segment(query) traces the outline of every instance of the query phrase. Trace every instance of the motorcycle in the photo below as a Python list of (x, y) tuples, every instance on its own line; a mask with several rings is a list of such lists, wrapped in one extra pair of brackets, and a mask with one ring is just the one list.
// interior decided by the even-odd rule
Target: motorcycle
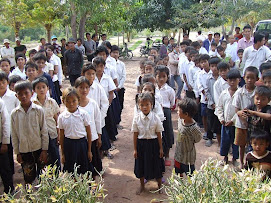
[(120, 54), (119, 52), (120, 57), (123, 57), (125, 59), (132, 59), (133, 58), (133, 54), (132, 50), (129, 50), (126, 42), (124, 45), (125, 46), (119, 49)]

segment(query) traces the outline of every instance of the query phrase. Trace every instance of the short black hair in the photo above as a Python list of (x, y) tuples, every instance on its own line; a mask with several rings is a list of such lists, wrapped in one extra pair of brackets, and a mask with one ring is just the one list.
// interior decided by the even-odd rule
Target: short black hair
[[(193, 55), (197, 55), (198, 53), (198, 51), (197, 50), (193, 48), (194, 49), (191, 49), (189, 54), (190, 56)], [(166, 56), (168, 57), (167, 54)]]
[(99, 56), (95, 57), (93, 60), (93, 63), (94, 67), (95, 67), (102, 63), (104, 66), (106, 64), (105, 60), (101, 57), (97, 57)]
[(29, 52), (29, 56), (32, 54), (36, 54), (37, 52), (37, 50), (35, 49), (31, 49)]
[(94, 70), (96, 73), (96, 69), (92, 63), (90, 63), (85, 65), (84, 65), (82, 69), (82, 75), (83, 77), (85, 73), (89, 70)]
[(199, 58), (200, 61), (207, 60), (207, 62), (210, 58), (211, 57), (207, 54), (204, 54), (200, 55), (200, 60)]
[(271, 99), (271, 91), (267, 86), (263, 85), (259, 86), (257, 86), (255, 90), (255, 94), (259, 95), (260, 96), (265, 96), (269, 99)]
[(119, 47), (117, 45), (113, 45), (111, 49), (111, 52), (116, 51), (120, 52), (119, 51)]
[(198, 34), (201, 35), (202, 33), (202, 31), (198, 31)]
[(105, 41), (104, 45), (109, 49), (112, 50), (112, 46), (110, 42), (109, 41)]
[(91, 34), (88, 32), (85, 34), (87, 38), (88, 34), (89, 35)]
[(224, 43), (228, 44), (227, 43), (227, 41), (223, 40), (222, 39), (221, 44)]
[(259, 69), (262, 74), (264, 70), (265, 71), (271, 69), (271, 62), (265, 62), (261, 64)]
[[(144, 65), (144, 66), (149, 65), (150, 65), (154, 68), (156, 64), (152, 61), (149, 60), (145, 62)], [(154, 59), (156, 59), (155, 56), (153, 55), (150, 56), (154, 56)]]
[(37, 64), (36, 64), (32, 62), (27, 62), (25, 66), (25, 70), (26, 72), (28, 68), (36, 68), (34, 69), (38, 70), (38, 68)]
[(5, 71), (0, 70), (0, 81), (4, 80), (9, 81), (8, 75), (4, 72)]
[(197, 41), (195, 41), (191, 43), (191, 46), (195, 48), (196, 49), (198, 47), (200, 47), (200, 43)]
[(183, 36), (190, 36), (186, 33), (184, 33)]
[(259, 32), (255, 32), (254, 35), (254, 44), (258, 43), (256, 42), (261, 42), (265, 37), (265, 35), (264, 34)]
[(109, 53), (106, 47), (102, 45), (100, 46), (96, 49), (95, 55), (97, 56), (99, 53), (104, 52), (106, 53), (106, 57), (107, 55), (108, 57)]
[(229, 64), (223, 61), (222, 60), (219, 64), (218, 62), (217, 69), (220, 70), (225, 70), (230, 69), (230, 68)]
[(15, 55), (15, 60), (17, 64), (17, 60), (20, 58), (24, 58), (26, 61), (26, 58), (24, 54), (20, 53), (19, 53)]
[(155, 79), (154, 75), (149, 73), (150, 74), (144, 74), (144, 76), (142, 78), (142, 82), (143, 84), (151, 81), (150, 80), (150, 79), (154, 79), (155, 81)]
[(212, 41), (211, 46), (216, 46), (217, 48), (217, 43), (213, 42)]
[(180, 46), (184, 45), (189, 46), (189, 42), (188, 41), (184, 41), (180, 43)]
[(250, 66), (246, 68), (244, 73), (244, 77), (247, 73), (248, 72), (253, 72), (257, 78), (259, 74), (259, 72), (257, 68), (253, 66)]
[(248, 29), (252, 30), (250, 29), (252, 29), (250, 25), (248, 24), (244, 26), (243, 29), (243, 30)]
[(268, 70), (264, 72), (262, 76), (263, 81), (264, 79), (270, 77), (271, 79), (271, 70)]
[(270, 142), (270, 137), (268, 133), (264, 130), (260, 129), (255, 129), (257, 130), (253, 130), (250, 136), (250, 141), (254, 140), (252, 139), (261, 140), (265, 140), (266, 142)]
[(154, 72), (155, 76), (159, 74), (160, 73), (165, 72), (167, 76), (167, 77), (169, 81), (169, 68), (167, 66), (161, 65), (159, 65), (155, 67)]
[(240, 27), (235, 27), (235, 30), (238, 29), (240, 30)]
[(42, 76), (37, 78), (32, 82), (33, 90), (35, 90), (35, 87), (38, 85), (36, 84), (42, 83), (46, 84), (47, 87), (49, 87), (49, 85), (48, 80), (44, 77)]
[(9, 85), (13, 83), (16, 83), (23, 80), (22, 79), (20, 76), (16, 75), (12, 75), (8, 78), (9, 80)]
[(158, 53), (158, 49), (156, 47), (152, 47), (151, 46), (150, 51), (153, 50), (157, 51)]
[(218, 35), (220, 38), (220, 33), (216, 32), (215, 34), (214, 32), (214, 36)]
[(49, 44), (47, 46), (46, 44), (46, 49), (51, 49), (52, 52), (53, 50), (54, 52), (55, 48), (53, 45)]
[(45, 38), (40, 38), (40, 42), (44, 39), (45, 41)]
[(77, 42), (78, 41), (82, 42), (82, 39), (81, 38), (77, 38)]
[(154, 108), (155, 102), (155, 96), (152, 94), (148, 92), (143, 93), (137, 94), (135, 99), (136, 101), (137, 107), (140, 101), (150, 101), (152, 105), (152, 108)]
[(80, 77), (76, 79), (75, 84), (75, 88), (79, 87), (81, 84), (85, 83), (90, 87), (91, 86), (89, 80), (84, 76), (80, 76)]
[(231, 69), (227, 74), (227, 79), (235, 79), (239, 78), (240, 79), (241, 78), (241, 74), (240, 74), (239, 70), (235, 69)]
[(220, 63), (221, 59), (220, 61), (220, 58), (216, 57), (211, 57), (208, 61), (208, 62), (211, 66), (211, 64), (216, 64)]
[(14, 88), (16, 93), (18, 93), (18, 92), (23, 90), (28, 89), (32, 92), (32, 84), (28, 81), (20, 81), (16, 83)]
[(194, 99), (193, 99), (186, 97), (184, 98), (177, 103), (178, 108), (182, 109), (183, 114), (184, 113), (187, 113), (189, 117), (193, 118), (196, 114), (198, 109), (198, 106)]
[(98, 34), (94, 33), (91, 37), (92, 39), (96, 37), (94, 36), (98, 36)]
[(47, 61), (47, 57), (43, 54), (40, 52), (36, 54), (35, 54), (33, 58), (34, 61), (43, 60), (46, 62)]
[(3, 62), (8, 62), (10, 65), (10, 60), (7, 58), (3, 58), (0, 60), (0, 64)]
[(190, 53), (191, 50), (195, 48), (191, 46), (187, 46), (185, 49), (185, 53)]
[(244, 49), (239, 49), (237, 52), (237, 54), (240, 53), (244, 53)]
[(224, 49), (220, 44), (217, 48), (217, 51), (224, 51)]
[(101, 35), (101, 37), (106, 36), (107, 36), (105, 33)]

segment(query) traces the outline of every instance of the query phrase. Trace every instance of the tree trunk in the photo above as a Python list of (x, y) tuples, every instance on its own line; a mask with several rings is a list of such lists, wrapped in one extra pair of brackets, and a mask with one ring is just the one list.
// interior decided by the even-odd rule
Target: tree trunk
[(14, 28), (15, 34), (15, 38), (19, 37), (19, 32), (21, 27), (21, 23), (19, 22), (15, 22)]
[(51, 25), (53, 24), (45, 24), (45, 28), (47, 32), (47, 39), (48, 43), (51, 43), (51, 31), (53, 26)]
[(132, 33), (128, 31), (127, 34), (127, 42), (130, 42), (131, 34)]
[(98, 34), (98, 27), (96, 23), (94, 24), (95, 34)]
[(226, 30), (225, 25), (222, 25), (222, 34), (225, 38), (226, 36)]
[(73, 2), (74, 1), (70, 1), (71, 7), (71, 14), (72, 12), (71, 19), (71, 24), (72, 36), (76, 41), (77, 35), (77, 31), (76, 20), (77, 14), (76, 16), (75, 6)]
[(65, 29), (65, 33), (67, 40), (69, 37), (69, 28), (66, 24)]
[(177, 44), (181, 43), (180, 42), (181, 33), (181, 29), (180, 27), (178, 34), (178, 39)]
[(123, 30), (123, 47), (125, 43), (125, 32)]
[[(232, 19), (231, 29), (228, 34), (228, 35), (232, 35), (233, 33), (235, 23), (235, 19)], [(226, 35), (225, 37), (227, 38)]]
[(87, 17), (87, 13), (83, 13), (83, 14), (80, 19), (79, 28), (79, 38), (80, 38), (84, 41), (85, 26), (86, 21)]

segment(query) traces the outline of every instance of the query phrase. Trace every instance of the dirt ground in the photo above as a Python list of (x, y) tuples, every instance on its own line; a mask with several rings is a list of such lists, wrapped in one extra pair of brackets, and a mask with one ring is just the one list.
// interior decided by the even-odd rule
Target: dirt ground
[[(153, 199), (166, 200), (167, 197), (165, 193), (163, 194), (153, 193), (149, 192), (157, 189), (157, 183), (153, 181), (147, 182), (146, 187), (147, 191), (140, 195), (136, 195), (136, 190), (139, 186), (139, 181), (135, 176), (133, 170), (134, 166), (133, 149), (133, 137), (130, 131), (133, 117), (133, 110), (135, 103), (134, 99), (136, 92), (136, 88), (134, 84), (137, 76), (139, 75), (139, 64), (140, 58), (133, 58), (133, 60), (125, 61), (127, 73), (127, 78), (125, 84), (126, 89), (124, 107), (121, 124), (124, 127), (123, 130), (119, 130), (118, 138), (115, 142), (116, 150), (113, 151), (114, 159), (110, 160), (106, 158), (103, 159), (103, 166), (105, 170), (104, 181), (105, 188), (107, 191), (108, 196), (106, 197), (105, 202), (110, 203), (141, 202), (139, 203), (149, 202)], [(221, 159), (217, 151), (217, 144), (216, 140), (212, 147), (209, 148), (205, 147), (205, 143), (202, 139), (196, 146), (197, 154), (196, 169), (199, 169), (202, 163), (203, 162), (210, 157)], [(170, 157), (172, 164), (170, 167), (166, 167), (166, 172), (164, 176), (165, 180), (170, 176), (173, 168), (173, 160), (175, 145), (170, 152)], [(18, 173), (20, 166), (15, 160), (16, 172), (14, 179), (14, 184), (22, 183), (23, 181), (22, 173)], [(177, 112), (173, 110), (172, 114), (175, 137), (177, 133)], [(0, 195), (3, 191), (2, 185), (0, 188)], [(69, 83), (65, 81), (65, 86), (67, 87)]]

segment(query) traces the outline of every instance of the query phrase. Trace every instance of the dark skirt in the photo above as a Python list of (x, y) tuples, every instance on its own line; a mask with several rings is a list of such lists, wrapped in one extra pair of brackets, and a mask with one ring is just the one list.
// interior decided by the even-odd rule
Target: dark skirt
[(163, 108), (164, 114), (166, 118), (167, 119), (163, 121), (164, 132), (165, 136), (164, 141), (165, 139), (167, 150), (169, 150), (171, 148), (174, 143), (174, 135), (172, 123), (171, 114), (171, 110), (168, 108)]
[(102, 142), (102, 145), (100, 149), (104, 151), (107, 150), (109, 150), (111, 147), (111, 145), (108, 133), (105, 126), (104, 128), (103, 126), (102, 130), (102, 134), (101, 138)]
[(60, 88), (59, 81), (58, 80), (54, 82), (53, 81), (55, 88), (55, 98), (54, 98), (59, 105), (61, 104), (61, 99), (60, 98), (62, 94)]
[(121, 120), (121, 108), (118, 95), (116, 91), (115, 93), (116, 97), (113, 100), (111, 106), (112, 106), (113, 116), (116, 124), (119, 124)]
[(94, 171), (92, 163), (89, 161), (88, 156), (88, 143), (86, 138), (76, 139), (70, 139), (65, 137), (64, 140), (64, 149), (65, 161), (63, 169), (63, 171), (66, 171), (73, 174), (75, 165), (76, 164), (78, 174), (83, 174), (89, 171), (93, 172)]
[(118, 133), (116, 124), (113, 111), (113, 105), (110, 105), (108, 109), (106, 118), (105, 119), (105, 127), (107, 131), (109, 138), (111, 141), (115, 141), (116, 140), (116, 136)]
[(157, 179), (162, 178), (162, 174), (165, 167), (163, 158), (159, 158), (159, 146), (158, 139), (137, 139), (137, 152), (138, 156), (135, 160), (134, 172), (137, 178), (143, 178), (143, 176), (146, 180)]
[(92, 164), (94, 168), (93, 175), (94, 176), (98, 175), (102, 170), (102, 163), (99, 150), (97, 146), (97, 143), (98, 139), (97, 139), (93, 141), (92, 142), (91, 150), (92, 152)]

